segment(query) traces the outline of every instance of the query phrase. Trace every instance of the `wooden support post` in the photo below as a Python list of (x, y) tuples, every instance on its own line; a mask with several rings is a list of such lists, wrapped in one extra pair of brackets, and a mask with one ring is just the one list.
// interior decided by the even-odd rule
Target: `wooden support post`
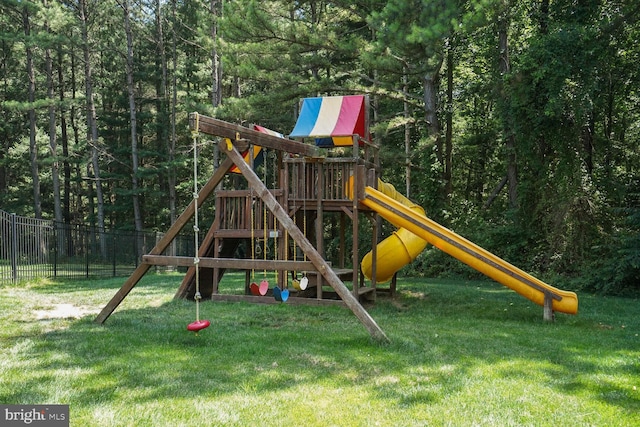
[(342, 269), (345, 267), (345, 252), (346, 254), (345, 247), (346, 243), (345, 234), (346, 220), (344, 212), (340, 212), (340, 233), (339, 240), (340, 238), (339, 257), (339, 263), (338, 267)]
[[(375, 278), (377, 274), (377, 250), (378, 242), (382, 240), (382, 218), (376, 213), (374, 213), (373, 223), (374, 223), (372, 231), (372, 245), (374, 245), (372, 251), (372, 258), (373, 262), (372, 267), (372, 286), (376, 289), (376, 282)], [(367, 170), (367, 185), (378, 189), (378, 176), (375, 168), (371, 168)], [(379, 150), (374, 150), (375, 154)]]
[[(211, 295), (218, 293), (219, 289), (219, 281), (221, 274), (220, 268), (216, 267), (213, 269), (212, 280), (212, 290)], [(224, 243), (224, 240), (213, 238), (213, 257), (217, 259), (220, 255), (220, 251), (221, 247)], [(198, 258), (203, 258), (206, 254), (206, 250), (201, 250), (209, 247), (207, 246), (201, 245), (201, 247), (198, 251)], [(212, 227), (209, 230), (205, 239), (209, 234), (214, 235), (216, 228)], [(188, 269), (194, 271), (194, 281), (195, 279), (195, 272), (196, 268), (202, 268), (200, 267), (193, 266)], [(217, 213), (221, 212), (220, 210), (216, 210)], [(202, 286), (202, 282), (198, 285)]]
[[(317, 169), (316, 198), (315, 242), (316, 242), (315, 248), (322, 258), (324, 258), (324, 219), (322, 201), (325, 196), (324, 192), (325, 188), (325, 184), (324, 163), (321, 161), (316, 161), (315, 164)], [(317, 274), (316, 278), (317, 286), (316, 290), (317, 294), (317, 299), (323, 299), (323, 277)]]
[(336, 292), (366, 328), (375, 340), (389, 342), (388, 337), (359, 302), (357, 298), (352, 294), (302, 232), (256, 174), (244, 161), (242, 156), (232, 144), (220, 143), (220, 150), (225, 152), (242, 173), (258, 196), (262, 199), (266, 206), (281, 223), (315, 267), (316, 269)]
[(544, 308), (543, 317), (544, 321), (551, 322), (555, 321), (555, 315), (553, 309), (553, 294), (544, 290)]
[[(172, 225), (163, 237), (149, 253), (153, 255), (159, 255), (167, 248), (186, 224), (194, 215), (196, 201), (200, 207), (204, 202), (213, 192), (227, 172), (233, 165), (233, 161), (227, 158), (215, 172), (206, 184), (200, 189), (197, 199), (191, 202), (188, 206)], [(120, 289), (98, 315), (94, 321), (102, 325), (146, 273), (152, 264), (141, 263), (133, 272)]]
[(390, 295), (392, 298), (395, 297), (396, 293), (397, 285), (397, 271), (393, 276), (391, 281), (390, 288)]
[[(352, 213), (352, 254), (353, 284), (353, 293), (357, 298), (359, 295), (360, 282), (357, 280), (359, 276), (359, 267), (360, 263), (359, 256), (359, 243), (358, 239), (359, 231), (359, 203), (358, 201), (362, 195), (361, 190), (364, 186), (362, 185), (364, 177), (364, 169), (360, 166), (356, 164), (353, 173), (353, 188)], [(354, 143), (354, 151), (358, 145)]]
[[(375, 214), (374, 218), (370, 218), (370, 221), (372, 221), (372, 259), (371, 282), (371, 287), (376, 290), (377, 287), (377, 282), (376, 278), (377, 274), (378, 243), (379, 225), (378, 216)], [(375, 297), (375, 291), (374, 294)]]
[[(277, 255), (279, 260), (288, 260), (288, 234), (284, 228), (274, 220), (274, 229), (276, 229), (278, 234), (276, 238), (278, 242), (278, 253)], [(282, 155), (278, 152), (277, 159), (278, 168), (279, 172), (278, 181), (280, 188), (285, 188), (287, 190), (283, 192), (281, 205), (288, 207), (289, 205), (288, 196), (288, 187), (284, 186), (286, 182), (285, 173), (283, 169)], [(289, 272), (286, 270), (278, 270), (278, 283), (282, 289), (288, 288), (288, 280)]]

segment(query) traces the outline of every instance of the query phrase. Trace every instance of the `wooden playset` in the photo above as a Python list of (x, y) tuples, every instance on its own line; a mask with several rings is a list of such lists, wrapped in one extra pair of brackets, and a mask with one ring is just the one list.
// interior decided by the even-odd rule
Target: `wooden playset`
[[(351, 310), (375, 339), (387, 341), (386, 335), (361, 304), (364, 300), (374, 301), (379, 288), (377, 283), (391, 281), (388, 293), (395, 290), (395, 272), (416, 258), (428, 242), (538, 304), (544, 306), (544, 319), (552, 320), (554, 311), (576, 314), (578, 297), (573, 293), (553, 288), (429, 219), (422, 208), (396, 192), (393, 186), (380, 181), (379, 146), (372, 142), (369, 133), (367, 96), (334, 96), (303, 99), (297, 124), (288, 137), (259, 126), (245, 127), (195, 113), (190, 115), (190, 126), (194, 140), (194, 172), (197, 165), (195, 142), (199, 135), (206, 134), (218, 140), (219, 150), (227, 156), (202, 188), (195, 187), (193, 200), (96, 318), (97, 323), (104, 323), (152, 265), (169, 265), (187, 267), (187, 272), (175, 298), (244, 301), (265, 303), (284, 302), (300, 304), (343, 304)], [(193, 219), (195, 214), (196, 257), (166, 255), (165, 251), (181, 230)], [(245, 271), (245, 292), (239, 296), (219, 292), (225, 271), (230, 269)], [(197, 209), (211, 198), (215, 204), (215, 218), (200, 243), (197, 222)], [(371, 228), (371, 252), (359, 261), (359, 227), (363, 219)], [(246, 188), (218, 188), (224, 177), (232, 173), (240, 174), (246, 181)], [(378, 243), (379, 216), (399, 227), (392, 235)], [(326, 238), (339, 239), (339, 253), (333, 263), (326, 261)], [(326, 219), (331, 218), (339, 227), (339, 236), (325, 236)], [(187, 327), (195, 332), (208, 326), (210, 322), (199, 320), (198, 304), (196, 321)], [(255, 167), (260, 156), (263, 167)]]
[[(352, 310), (374, 338), (386, 340), (385, 334), (362, 306), (360, 300), (376, 298), (375, 263), (373, 280), (367, 281), (359, 272), (358, 245), (358, 230), (362, 209), (352, 191), (363, 193), (365, 184), (375, 182), (379, 176), (378, 147), (368, 137), (368, 100), (366, 95), (304, 99), (297, 127), (288, 139), (258, 126), (250, 128), (193, 113), (190, 117), (190, 127), (193, 132), (219, 138), (219, 150), (227, 156), (198, 194), (149, 254), (144, 256), (142, 263), (97, 317), (97, 323), (103, 323), (152, 265), (175, 265), (189, 268), (175, 297), (194, 299), (199, 294), (203, 299), (224, 300), (244, 300), (264, 303), (282, 301), (311, 304), (343, 304)], [(215, 220), (202, 239), (194, 266), (194, 258), (162, 255), (171, 242), (194, 215), (195, 210), (211, 197), (215, 197)], [(326, 215), (338, 215), (340, 225), (340, 259), (337, 266), (325, 261), (323, 226)], [(254, 145), (274, 152), (276, 177), (267, 188), (265, 176), (260, 177), (253, 168)], [(245, 270), (247, 281), (244, 295), (220, 294), (219, 285), (226, 269)], [(224, 177), (232, 168), (241, 173), (248, 183), (248, 189), (216, 189)], [(256, 272), (276, 272), (278, 278), (268, 286), (251, 282)], [(340, 158), (323, 155), (323, 148), (341, 147), (345, 153)], [(350, 253), (346, 254), (346, 227), (349, 220), (352, 226)], [(373, 252), (376, 246), (377, 222), (373, 216), (369, 216), (373, 230)], [(244, 258), (235, 258), (240, 243), (250, 249)], [(314, 146), (302, 141), (314, 139)], [(350, 290), (345, 281), (353, 283)]]

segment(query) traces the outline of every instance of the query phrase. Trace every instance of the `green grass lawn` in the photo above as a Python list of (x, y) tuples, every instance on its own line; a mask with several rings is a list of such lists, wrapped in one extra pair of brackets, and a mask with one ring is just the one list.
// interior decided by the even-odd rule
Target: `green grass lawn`
[[(558, 314), (555, 324), (542, 322), (542, 309), (496, 283), (401, 278), (397, 299), (380, 298), (369, 311), (391, 340), (391, 344), (377, 344), (348, 308), (206, 302), (201, 305), (202, 316), (213, 323), (197, 337), (186, 331), (186, 325), (195, 319), (195, 306), (192, 302), (172, 300), (182, 277), (177, 274), (147, 275), (102, 327), (92, 321), (125, 279), (50, 282), (42, 281), (0, 288), (0, 404), (70, 404), (71, 426), (426, 426), (640, 426), (640, 301), (581, 294), (578, 316)], [(224, 276), (232, 287), (242, 288), (242, 274)]]

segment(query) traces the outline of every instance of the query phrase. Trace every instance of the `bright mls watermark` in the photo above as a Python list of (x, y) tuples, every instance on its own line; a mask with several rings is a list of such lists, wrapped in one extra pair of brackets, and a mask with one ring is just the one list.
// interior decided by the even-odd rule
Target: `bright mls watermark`
[(69, 427), (69, 405), (8, 405), (0, 404), (0, 425), (4, 427), (23, 426), (56, 427)]

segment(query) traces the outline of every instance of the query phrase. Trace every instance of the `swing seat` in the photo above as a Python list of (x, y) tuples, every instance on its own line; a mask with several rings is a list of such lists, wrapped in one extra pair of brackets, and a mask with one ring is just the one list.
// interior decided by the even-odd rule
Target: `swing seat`
[(210, 326), (210, 321), (208, 320), (198, 320), (191, 323), (187, 326), (187, 330), (190, 331), (198, 333), (201, 330), (205, 329)]
[(292, 283), (294, 288), (299, 291), (304, 290), (308, 287), (308, 279), (305, 275), (305, 277), (302, 277), (299, 281), (298, 279), (294, 279)]
[(306, 275), (306, 272), (305, 274), (302, 278), (298, 279), (297, 274), (293, 273), (292, 274), (293, 278), (292, 280), (292, 284), (294, 288), (298, 291), (305, 290), (308, 286), (308, 279)]
[(260, 289), (257, 283), (253, 282), (250, 285), (250, 291), (252, 295), (256, 296), (260, 296)]
[(262, 296), (266, 295), (269, 289), (269, 284), (267, 280), (265, 279), (261, 281), (259, 287), (259, 294)]
[(273, 294), (276, 301), (282, 302), (286, 302), (289, 296), (289, 292), (288, 289), (281, 290), (277, 285), (273, 289)]

